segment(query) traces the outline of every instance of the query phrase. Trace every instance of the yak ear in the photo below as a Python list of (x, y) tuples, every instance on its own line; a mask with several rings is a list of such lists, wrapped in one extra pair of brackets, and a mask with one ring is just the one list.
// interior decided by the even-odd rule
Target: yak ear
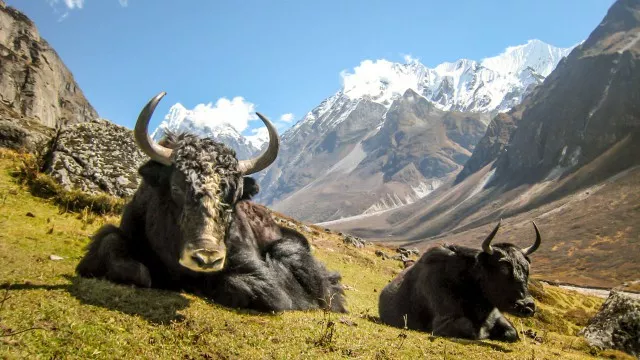
[(259, 186), (255, 180), (255, 179), (251, 177), (245, 176), (242, 180), (243, 184), (242, 185), (242, 194), (241, 199), (244, 200), (249, 200), (255, 196), (259, 191)]
[(171, 167), (165, 165), (152, 160), (150, 160), (144, 164), (138, 169), (138, 173), (140, 174), (145, 182), (154, 187), (156, 187), (167, 184), (169, 182), (171, 171)]

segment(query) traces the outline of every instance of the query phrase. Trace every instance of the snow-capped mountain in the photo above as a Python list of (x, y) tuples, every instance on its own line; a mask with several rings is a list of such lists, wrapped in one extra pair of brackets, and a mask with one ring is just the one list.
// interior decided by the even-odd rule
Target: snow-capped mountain
[[(408, 57), (404, 64), (382, 60), (364, 61), (351, 72), (342, 72), (343, 86), (339, 91), (328, 98), (282, 135), (282, 147), (277, 161), (259, 178), (261, 189), (257, 199), (279, 210), (302, 219), (316, 221), (355, 215), (344, 210), (375, 212), (396, 206), (399, 198), (404, 206), (423, 197), (422, 186), (427, 183), (431, 192), (449, 176), (460, 169), (473, 149), (483, 130), (494, 115), (508, 110), (521, 102), (522, 98), (540, 83), (573, 48), (557, 48), (538, 40), (530, 40), (526, 44), (507, 48), (502, 54), (479, 61), (464, 59), (428, 68), (417, 60)], [(385, 136), (377, 135), (381, 130), (390, 128), (386, 124), (391, 113), (397, 119), (393, 104), (402, 99), (405, 108), (413, 102), (422, 104), (410, 112), (402, 131), (394, 130)], [(401, 145), (411, 135), (412, 119), (423, 125), (428, 136), (446, 131), (448, 139), (425, 138), (410, 146)], [(326, 194), (313, 199), (321, 213), (304, 214), (295, 209), (301, 199), (308, 199), (310, 194), (301, 192), (312, 192)], [(333, 179), (331, 169), (349, 162), (348, 171)], [(451, 152), (445, 149), (452, 142), (456, 144), (455, 157), (449, 158)], [(368, 145), (376, 138), (385, 139), (378, 148)], [(374, 167), (364, 159), (380, 162)], [(449, 115), (434, 111), (457, 111)], [(414, 95), (404, 99), (409, 89)], [(427, 101), (434, 109), (424, 104), (423, 100)], [(378, 175), (384, 177), (374, 182)], [(367, 169), (373, 169), (364, 177)], [(438, 144), (444, 146), (440, 152)], [(331, 203), (319, 204), (324, 200)]]
[(157, 141), (160, 140), (167, 130), (174, 132), (187, 132), (193, 134), (215, 138), (217, 140), (224, 143), (234, 149), (239, 159), (245, 159), (249, 158), (257, 152), (261, 144), (259, 139), (251, 141), (242, 135), (231, 125), (227, 123), (216, 123), (201, 121), (195, 115), (194, 111), (186, 109), (182, 104), (178, 103), (171, 107), (168, 113), (158, 127), (152, 134), (152, 138)]

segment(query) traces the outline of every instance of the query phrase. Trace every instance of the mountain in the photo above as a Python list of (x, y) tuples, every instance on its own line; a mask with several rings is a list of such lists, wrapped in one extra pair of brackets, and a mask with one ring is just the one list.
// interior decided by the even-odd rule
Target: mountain
[(236, 151), (236, 154), (239, 159), (247, 159), (252, 157), (260, 148), (253, 144), (261, 145), (259, 138), (251, 139), (255, 142), (250, 141), (239, 133), (233, 126), (227, 123), (212, 123), (208, 121), (199, 121), (198, 117), (194, 115), (194, 111), (186, 109), (182, 104), (178, 103), (171, 107), (168, 113), (158, 127), (152, 134), (152, 138), (157, 141), (161, 139), (164, 134), (167, 130), (174, 132), (187, 132), (193, 134), (212, 137), (219, 141), (224, 143)]
[(532, 237), (531, 219), (542, 229), (545, 242), (536, 255), (537, 265), (548, 278), (585, 285), (612, 286), (638, 279), (640, 265), (633, 259), (640, 237), (640, 179), (640, 93), (637, 85), (640, 81), (640, 0), (617, 0), (600, 24), (585, 41), (573, 50), (542, 83), (511, 111), (495, 117), (461, 172), (424, 198), (414, 203), (379, 214), (324, 223), (327, 227), (368, 238), (405, 244), (409, 242), (422, 249), (441, 241), (477, 245), (495, 223), (502, 217), (506, 229), (501, 232), (501, 240), (524, 244)]
[(21, 147), (33, 150), (34, 141), (40, 143), (53, 135), (53, 129), (84, 122), (98, 118), (98, 114), (86, 99), (71, 73), (54, 50), (40, 35), (35, 25), (26, 15), (0, 1), (0, 144), (7, 147)]
[[(435, 189), (453, 172), (458, 172), (473, 150), (492, 114), (508, 110), (535, 88), (570, 50), (556, 48), (537, 40), (531, 40), (527, 44), (508, 48), (500, 55), (479, 62), (465, 59), (428, 68), (416, 60), (409, 58), (406, 64), (393, 63), (383, 60), (363, 62), (352, 74), (343, 74), (344, 84), (341, 90), (325, 100), (282, 136), (282, 148), (276, 163), (259, 176), (261, 191), (257, 199), (286, 213), (308, 221), (324, 221), (340, 217), (384, 210), (413, 202)], [(385, 174), (379, 182), (371, 183), (358, 177), (364, 173), (359, 163), (365, 158), (379, 158), (382, 152), (390, 152), (387, 161), (394, 163), (395, 159), (406, 157), (401, 151), (408, 150), (383, 140), (377, 148), (371, 145), (390, 134), (375, 136), (380, 131), (392, 129), (386, 125), (394, 103), (405, 95), (409, 88), (413, 98), (430, 103), (428, 111), (452, 111), (456, 114), (451, 116), (480, 120), (483, 124), (471, 121), (474, 125), (460, 133), (466, 143), (456, 143), (460, 148), (450, 155), (446, 167), (438, 159), (432, 169), (417, 157), (424, 155), (422, 150), (414, 151), (410, 161), (400, 162), (369, 173)], [(310, 191), (326, 195), (327, 191), (340, 197), (340, 186), (349, 187), (355, 193), (345, 194), (341, 202), (336, 202), (331, 195), (317, 200), (314, 213), (300, 205), (300, 199), (307, 199)], [(354, 171), (351, 185), (341, 184), (337, 177), (333, 186), (319, 177), (332, 177), (338, 167), (343, 177)], [(448, 144), (449, 138), (435, 140), (431, 138), (428, 146), (434, 154), (436, 144)], [(396, 136), (411, 133), (407, 127)], [(357, 182), (362, 182), (362, 186), (355, 191)], [(378, 155), (367, 152), (376, 150)]]
[[(285, 213), (290, 213), (311, 222), (330, 220), (352, 215), (372, 213), (412, 203), (436, 189), (451, 172), (459, 171), (485, 130), (486, 115), (480, 114), (442, 111), (431, 102), (409, 89), (399, 98), (394, 101), (386, 113), (384, 122), (376, 127), (363, 122), (360, 136), (355, 137), (355, 119), (346, 119), (338, 129), (346, 127), (352, 131), (339, 134), (335, 131), (322, 142), (318, 148), (328, 154), (350, 150), (341, 160), (322, 173), (314, 175), (315, 179), (303, 188), (275, 204), (274, 208)], [(362, 110), (357, 109), (350, 114), (363, 114)], [(379, 117), (358, 117), (358, 119), (379, 119)], [(351, 142), (337, 140), (353, 138)], [(382, 111), (379, 106), (374, 108)]]

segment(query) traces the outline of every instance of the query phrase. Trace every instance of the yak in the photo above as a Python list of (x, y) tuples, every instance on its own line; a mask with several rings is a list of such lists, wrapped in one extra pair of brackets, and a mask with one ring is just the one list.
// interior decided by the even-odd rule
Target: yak
[(529, 256), (537, 250), (541, 243), (541, 236), (538, 228), (533, 221), (536, 237), (534, 244), (524, 249), (509, 243), (499, 243), (490, 245), (500, 226), (501, 220), (482, 243), (482, 250), (457, 245), (445, 244), (434, 247), (425, 252), (416, 263), (406, 268), (384, 288), (379, 297), (379, 314), (382, 322), (391, 326), (407, 328), (432, 333), (437, 336), (471, 339), (475, 340), (488, 339), (511, 342), (519, 340), (518, 334), (513, 325), (501, 312), (505, 312), (520, 317), (528, 317), (534, 315), (536, 307), (533, 299), (528, 290), (528, 281), (530, 260)]
[(81, 277), (102, 278), (112, 282), (138, 286), (191, 292), (206, 297), (223, 306), (267, 312), (321, 308), (336, 312), (346, 312), (340, 274), (329, 270), (312, 256), (309, 242), (300, 232), (277, 225), (268, 209), (254, 203), (250, 199), (260, 189), (249, 175), (267, 168), (277, 157), (280, 139), (273, 124), (262, 114), (256, 113), (268, 129), (269, 141), (267, 149), (254, 159), (239, 161), (231, 148), (210, 138), (186, 134), (167, 134), (166, 138), (157, 143), (148, 136), (148, 123), (158, 103), (166, 93), (161, 92), (150, 100), (142, 110), (135, 125), (134, 134), (137, 145), (150, 159), (138, 169), (142, 181), (132, 198), (125, 206), (119, 226), (107, 224), (94, 234), (85, 254), (75, 269)]

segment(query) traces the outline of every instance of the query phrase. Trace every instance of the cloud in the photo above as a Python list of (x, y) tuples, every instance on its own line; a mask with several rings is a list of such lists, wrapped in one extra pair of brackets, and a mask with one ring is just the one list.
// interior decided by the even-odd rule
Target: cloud
[(403, 57), (404, 60), (406, 64), (419, 63), (419, 59), (412, 56), (413, 55), (408, 54), (404, 54)]
[(245, 137), (249, 143), (250, 143), (256, 148), (260, 149), (263, 144), (267, 142), (269, 138), (268, 131), (266, 127), (260, 127), (249, 130), (253, 135), (245, 135)]
[(242, 97), (235, 97), (231, 100), (224, 98), (218, 99), (215, 104), (211, 103), (197, 105), (191, 110), (187, 109), (182, 105), (178, 103), (171, 108), (169, 113), (164, 119), (168, 121), (178, 121), (187, 120), (195, 126), (199, 128), (216, 128), (223, 124), (229, 124), (240, 133), (247, 129), (249, 121), (258, 119), (254, 112), (255, 110), (255, 105), (247, 101)]
[(128, 0), (119, 0), (120, 5), (123, 7), (127, 7), (128, 5)]
[[(397, 64), (384, 59), (374, 60), (364, 60), (350, 72), (345, 70), (341, 72), (344, 94), (353, 99), (368, 96), (382, 102), (389, 102), (394, 95), (402, 94), (409, 88), (417, 89), (420, 79), (406, 64)], [(405, 60), (415, 60), (410, 57), (405, 57)]]
[[(74, 9), (82, 9), (84, 4), (84, 0), (63, 0), (64, 5), (69, 9), (73, 10)], [(56, 5), (61, 1), (59, 0), (46, 0), (49, 5), (55, 9), (55, 5)]]
[(294, 114), (290, 113), (285, 113), (287, 114), (283, 114), (280, 118), (280, 121), (287, 123), (291, 122), (294, 118)]

